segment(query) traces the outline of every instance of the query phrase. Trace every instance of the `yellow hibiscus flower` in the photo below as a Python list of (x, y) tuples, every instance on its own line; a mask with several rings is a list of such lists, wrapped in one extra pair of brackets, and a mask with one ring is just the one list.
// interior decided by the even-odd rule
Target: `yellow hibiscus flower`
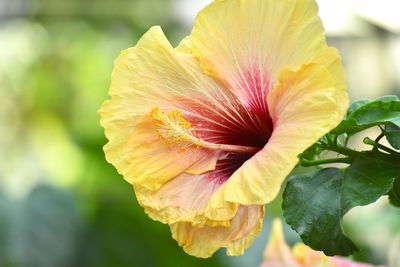
[(354, 262), (342, 257), (329, 257), (318, 251), (315, 251), (309, 247), (302, 243), (298, 243), (291, 249), (286, 243), (283, 235), (282, 224), (280, 220), (276, 219), (273, 224), (271, 236), (264, 253), (264, 261), (260, 267), (375, 267), (372, 265), (362, 263)]
[(108, 142), (104, 149), (106, 158), (133, 187), (139, 202), (151, 218), (169, 224), (174, 237), (187, 253), (200, 257), (208, 257), (221, 247), (227, 248), (228, 255), (241, 255), (260, 231), (264, 213), (264, 205), (276, 197), (285, 178), (299, 161), (297, 156), (340, 122), (348, 106), (344, 72), (337, 50), (327, 46), (322, 25), (317, 13), (317, 6), (314, 0), (216, 0), (198, 14), (192, 33), (175, 48), (167, 40), (160, 27), (152, 27), (138, 42), (136, 46), (123, 51), (116, 60), (109, 93), (112, 98), (105, 102), (99, 112)]

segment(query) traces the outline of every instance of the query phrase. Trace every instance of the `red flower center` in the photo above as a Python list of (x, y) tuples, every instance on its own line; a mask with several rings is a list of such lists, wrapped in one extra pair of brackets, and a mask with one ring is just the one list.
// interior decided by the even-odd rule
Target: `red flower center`
[(224, 87), (225, 90), (224, 95), (228, 96), (228, 100), (218, 96), (212, 101), (201, 97), (185, 103), (185, 110), (191, 111), (185, 117), (192, 124), (195, 136), (210, 143), (249, 147), (253, 148), (251, 153), (247, 152), (227, 152), (225, 157), (219, 160), (215, 170), (209, 174), (209, 179), (217, 179), (222, 182), (226, 181), (243, 163), (249, 159), (266, 145), (273, 131), (273, 123), (268, 111), (267, 102), (267, 93), (271, 86), (270, 78), (263, 78), (268, 75), (261, 75), (257, 67), (247, 71), (239, 83), (239, 88), (230, 88)]

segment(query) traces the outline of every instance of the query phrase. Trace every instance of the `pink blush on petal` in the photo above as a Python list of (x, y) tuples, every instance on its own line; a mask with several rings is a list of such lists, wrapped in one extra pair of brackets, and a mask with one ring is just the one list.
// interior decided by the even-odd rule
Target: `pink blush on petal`
[(246, 106), (250, 107), (253, 112), (257, 114), (268, 114), (267, 100), (267, 96), (268, 92), (271, 88), (272, 84), (270, 71), (265, 71), (263, 72), (257, 64), (254, 64), (245, 71), (243, 76), (240, 82), (240, 88), (236, 89), (244, 95)]
[[(339, 257), (334, 257), (332, 258), (336, 265), (336, 267), (375, 267), (372, 265), (361, 263), (353, 262), (347, 259)], [(383, 267), (382, 265), (381, 267)]]

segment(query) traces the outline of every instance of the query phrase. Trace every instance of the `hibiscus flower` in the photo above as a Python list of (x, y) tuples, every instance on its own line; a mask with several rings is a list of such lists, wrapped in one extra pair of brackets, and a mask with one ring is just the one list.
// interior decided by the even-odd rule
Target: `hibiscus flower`
[(264, 213), (264, 205), (276, 197), (284, 180), (298, 162), (298, 155), (337, 125), (341, 120), (348, 106), (344, 72), (337, 50), (327, 46), (322, 25), (317, 13), (317, 6), (314, 0), (216, 0), (198, 14), (192, 33), (175, 48), (171, 45), (159, 27), (152, 27), (138, 42), (135, 47), (123, 51), (115, 62), (109, 94), (112, 98), (105, 102), (99, 112), (108, 142), (104, 149), (106, 158), (134, 188), (137, 199), (151, 218), (170, 225), (173, 236), (187, 253), (200, 257), (208, 257), (221, 247), (227, 248), (228, 255), (241, 255), (260, 231)]

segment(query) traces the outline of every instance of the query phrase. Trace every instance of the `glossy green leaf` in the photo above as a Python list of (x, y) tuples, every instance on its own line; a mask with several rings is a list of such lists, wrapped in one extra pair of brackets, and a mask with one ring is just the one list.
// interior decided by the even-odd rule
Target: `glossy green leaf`
[(400, 122), (400, 120), (398, 120), (397, 124), (392, 123), (386, 124), (384, 132), (386, 137), (391, 146), (396, 149), (400, 149), (400, 127), (398, 126), (397, 126)]
[(399, 172), (399, 167), (393, 162), (370, 156), (357, 158), (348, 168), (343, 169), (333, 168), (328, 168), (308, 174), (290, 177), (283, 195), (283, 206), (284, 216), (287, 222), (293, 229), (299, 233), (304, 243), (317, 250), (322, 250), (327, 255), (349, 255), (358, 250), (355, 244), (343, 233), (342, 224), (342, 218), (348, 211), (354, 207), (370, 204), (389, 191), (392, 187), (393, 183)]
[(396, 179), (396, 181), (394, 183), (393, 187), (390, 191), (388, 195), (389, 195), (389, 199), (391, 204), (397, 207), (400, 207), (400, 179)]
[(400, 99), (396, 96), (385, 96), (372, 100), (362, 100), (354, 102), (350, 107), (344, 120), (340, 123), (338, 127), (333, 130), (333, 134), (341, 134), (346, 133), (349, 135), (351, 135), (366, 129), (377, 125), (381, 125), (389, 123), (393, 123), (400, 127), (399, 123), (400, 113)]

